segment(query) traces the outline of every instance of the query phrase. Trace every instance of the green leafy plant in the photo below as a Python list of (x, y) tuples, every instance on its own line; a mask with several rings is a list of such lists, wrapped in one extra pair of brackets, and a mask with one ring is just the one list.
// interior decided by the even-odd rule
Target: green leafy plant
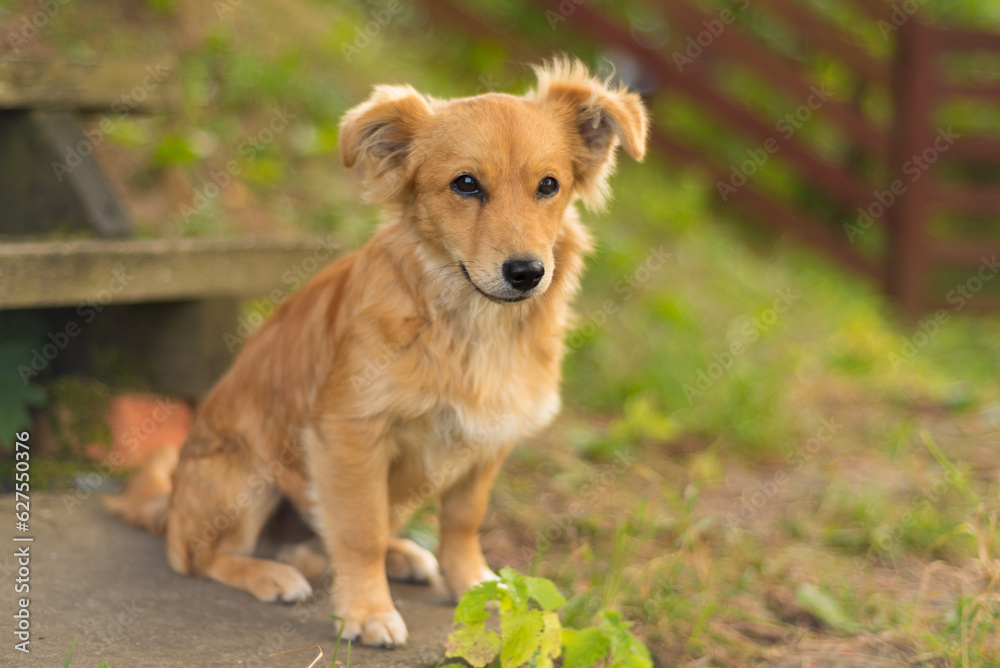
[[(651, 668), (652, 663), (646, 646), (629, 631), (630, 624), (622, 620), (617, 611), (605, 610), (599, 614), (599, 625), (581, 629), (563, 628), (556, 610), (566, 604), (566, 600), (551, 581), (544, 578), (525, 576), (505, 567), (501, 572), (499, 580), (481, 583), (464, 594), (458, 604), (455, 616), (455, 628), (446, 642), (447, 657), (463, 659), (474, 668), (483, 668), (487, 666), (551, 668), (555, 659), (562, 658), (562, 668), (586, 668), (597, 665), (613, 668)], [(488, 625), (493, 610), (499, 613), (499, 633)], [(451, 663), (441, 668), (461, 668), (461, 664)]]

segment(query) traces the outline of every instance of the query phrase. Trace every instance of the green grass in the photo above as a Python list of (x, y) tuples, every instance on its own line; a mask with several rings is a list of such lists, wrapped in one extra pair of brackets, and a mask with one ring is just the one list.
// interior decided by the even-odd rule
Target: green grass
[[(76, 641), (75, 637), (72, 643), (63, 668), (69, 668), (76, 645)], [(106, 662), (101, 662), (103, 663), (98, 664), (95, 668), (111, 668)]]

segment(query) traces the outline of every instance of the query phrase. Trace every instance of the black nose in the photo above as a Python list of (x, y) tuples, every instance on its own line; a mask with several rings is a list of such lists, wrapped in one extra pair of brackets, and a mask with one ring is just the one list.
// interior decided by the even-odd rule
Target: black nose
[(511, 286), (518, 290), (526, 292), (538, 285), (545, 272), (544, 266), (541, 260), (535, 259), (530, 260), (510, 260), (504, 263), (502, 267), (502, 271), (505, 278)]

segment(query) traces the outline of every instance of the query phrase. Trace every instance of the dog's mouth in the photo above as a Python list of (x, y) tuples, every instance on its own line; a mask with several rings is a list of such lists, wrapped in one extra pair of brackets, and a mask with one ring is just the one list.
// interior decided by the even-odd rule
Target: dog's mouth
[(459, 264), (464, 276), (476, 290), (480, 294), (493, 302), (507, 304), (520, 302), (530, 298), (532, 294), (527, 294), (515, 296), (500, 296), (488, 293), (484, 290), (473, 280), (464, 263), (460, 262)]

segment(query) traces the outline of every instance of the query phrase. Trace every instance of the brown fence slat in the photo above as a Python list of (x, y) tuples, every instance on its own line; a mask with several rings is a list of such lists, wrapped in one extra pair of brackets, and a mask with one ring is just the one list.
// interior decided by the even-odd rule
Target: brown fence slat
[[(895, 134), (893, 138), (893, 164), (901, 166), (932, 144), (934, 137), (931, 122), (937, 81), (931, 80), (930, 73), (935, 72), (936, 51), (932, 33), (919, 21), (909, 21), (900, 28), (894, 72), (893, 92), (895, 112)], [(929, 171), (922, 174), (920, 186), (908, 188), (889, 209), (887, 214), (886, 291), (899, 301), (905, 313), (915, 317), (925, 305), (927, 285), (927, 232), (928, 204), (935, 187), (934, 174)]]
[(754, 0), (756, 5), (783, 19), (797, 30), (809, 36), (808, 44), (834, 54), (860, 73), (866, 79), (886, 86), (890, 85), (890, 72), (886, 64), (882, 63), (845, 37), (840, 29), (833, 26), (797, 0)]
[(1000, 102), (1000, 85), (996, 84), (954, 83), (943, 82), (941, 86), (942, 97), (966, 99), (984, 99), (996, 102)]
[[(813, 92), (814, 84), (808, 79), (793, 61), (763, 48), (737, 29), (729, 29), (721, 32), (712, 44), (713, 49), (732, 58), (740, 64), (752, 67), (761, 75), (787, 92), (797, 100), (806, 100)], [(826, 116), (850, 136), (854, 145), (883, 163), (887, 159), (888, 148), (886, 135), (871, 125), (859, 111), (839, 100), (830, 97), (817, 111), (818, 115)], [(704, 30), (704, 24), (713, 18), (683, 1), (671, 1), (660, 5), (669, 18), (684, 27), (690, 36)]]
[(988, 137), (977, 136), (973, 137), (960, 137), (955, 139), (953, 144), (942, 157), (948, 160), (978, 162), (1000, 162), (1000, 137)]
[(1000, 34), (969, 30), (940, 28), (935, 30), (937, 40), (942, 50), (970, 51), (979, 50), (987, 50), (1000, 51)]
[(1000, 191), (995, 186), (978, 188), (969, 186), (951, 186), (938, 188), (934, 193), (933, 198), (940, 208), (958, 216), (996, 215), (1000, 216)]
[[(800, 212), (792, 212), (747, 184), (730, 195), (729, 201), (753, 216), (758, 223), (778, 233), (787, 233), (831, 256), (847, 268), (863, 277), (875, 281), (880, 275), (879, 270), (846, 241), (842, 234)], [(672, 160), (696, 165), (714, 180), (724, 180), (729, 177), (727, 172), (710, 161), (702, 154), (676, 141), (654, 128), (650, 139), (661, 154)]]
[[(1000, 310), (1000, 297), (996, 297), (988, 294), (979, 293), (970, 299), (964, 299), (960, 302), (962, 306), (961, 313), (988, 313)], [(933, 312), (940, 309), (948, 312), (952, 312), (956, 311), (958, 304), (949, 302), (943, 297), (939, 296), (935, 296), (930, 299), (926, 312)]]
[(937, 239), (931, 252), (931, 259), (936, 267), (945, 268), (969, 268), (978, 266), (983, 262), (983, 258), (1000, 257), (1000, 242), (992, 241), (961, 241), (943, 240)]
[(858, 11), (866, 15), (873, 21), (884, 21), (891, 22), (893, 12), (893, 8), (885, 2), (878, 0), (849, 0), (849, 3)]

